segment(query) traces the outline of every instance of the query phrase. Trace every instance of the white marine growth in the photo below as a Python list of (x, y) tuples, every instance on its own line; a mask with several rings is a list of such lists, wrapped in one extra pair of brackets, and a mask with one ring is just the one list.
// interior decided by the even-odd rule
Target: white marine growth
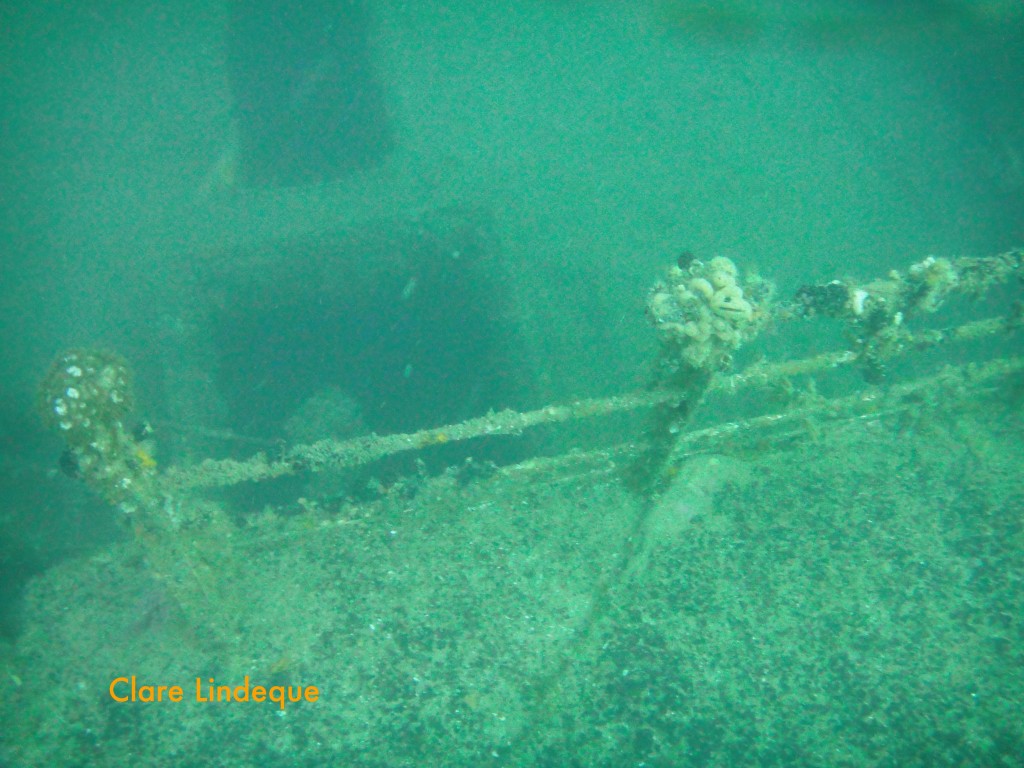
[(695, 259), (684, 267), (677, 265), (670, 268), (665, 277), (652, 288), (648, 300), (648, 313), (669, 356), (693, 368), (707, 370), (719, 370), (729, 367), (734, 351), (747, 339), (752, 337), (763, 327), (766, 317), (765, 307), (772, 292), (770, 284), (756, 277), (741, 281), (736, 265), (729, 258), (718, 256), (705, 263)]

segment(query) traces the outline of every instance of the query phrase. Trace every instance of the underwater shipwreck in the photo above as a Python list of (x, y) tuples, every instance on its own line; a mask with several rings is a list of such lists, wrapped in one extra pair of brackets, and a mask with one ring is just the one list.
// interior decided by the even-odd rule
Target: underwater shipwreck
[[(197, 302), (177, 341), (152, 351), (181, 376), (169, 407), (180, 422), (211, 426), (203, 440), (140, 427), (132, 362), (109, 350), (80, 348), (61, 354), (40, 383), (40, 410), (67, 447), (61, 463), (115, 508), (127, 535), (110, 549), (54, 567), (29, 584), (25, 627), (3, 680), (2, 707), (9, 765), (179, 766), (628, 765), (1009, 765), (1024, 752), (1024, 440), (1024, 359), (1020, 355), (1024, 250), (983, 257), (917, 257), (883, 275), (809, 283), (787, 297), (736, 258), (682, 254), (657, 277), (646, 298), (648, 320), (659, 342), (646, 387), (613, 396), (514, 410), (501, 401), (518, 389), (505, 350), (515, 342), (502, 313), (476, 299), (499, 294), (494, 269), (482, 266), (472, 280), (440, 267), (408, 281), (393, 263), (417, 251), (406, 247), (336, 284), (314, 254), (253, 253), (233, 310), (215, 295), (224, 274), (186, 293)], [(279, 414), (273, 411), (296, 383), (264, 381), (245, 404), (214, 400), (195, 371), (222, 370), (222, 391), (236, 391), (237, 352), (272, 327), (297, 348), (316, 335), (288, 317), (275, 263), (326, 297), (365, 296), (367, 316), (397, 294), (395, 322), (464, 341), (449, 353), (409, 347), (418, 372), (432, 366), (477, 412), (437, 408), (408, 372), (377, 413), (352, 414), (344, 394), (373, 377), (348, 360)], [(430, 231), (437, 250), (471, 263), (488, 252), (479, 230), (448, 218)], [(290, 423), (289, 442), (226, 452), (214, 429), (234, 419), (268, 435)], [(455, 306), (448, 315), (403, 315), (429, 285), (443, 285)], [(575, 444), (574, 425), (611, 422)], [(415, 423), (424, 411), (438, 413), (436, 424)], [(317, 341), (342, 349), (344, 337)]]

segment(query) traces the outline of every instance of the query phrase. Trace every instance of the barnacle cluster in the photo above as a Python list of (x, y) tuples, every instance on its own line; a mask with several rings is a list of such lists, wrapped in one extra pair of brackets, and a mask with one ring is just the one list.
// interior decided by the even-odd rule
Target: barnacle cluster
[(908, 302), (915, 309), (926, 312), (933, 312), (937, 310), (947, 295), (959, 285), (959, 274), (949, 259), (930, 256), (911, 266), (908, 275)]
[(905, 275), (897, 270), (891, 270), (887, 277), (863, 284), (836, 280), (823, 285), (803, 286), (796, 295), (796, 306), (798, 313), (806, 317), (817, 315), (847, 318), (858, 323), (879, 326), (893, 322), (899, 324), (906, 314), (935, 312), (951, 292), (963, 287), (957, 267), (948, 259), (929, 256), (910, 266)]
[(797, 293), (795, 305), (797, 313), (808, 318), (817, 315), (842, 318), (850, 321), (851, 336), (865, 375), (870, 382), (882, 380), (887, 360), (900, 354), (912, 336), (905, 326), (905, 321), (918, 314), (935, 312), (951, 292), (969, 285), (970, 279), (962, 279), (956, 264), (948, 259), (930, 256), (910, 266), (905, 273), (892, 269), (886, 277), (866, 283), (847, 282), (836, 280), (824, 285), (803, 286)]
[(709, 372), (727, 368), (731, 362), (733, 352), (746, 340), (752, 337), (763, 327), (766, 317), (765, 307), (771, 295), (771, 284), (757, 278), (741, 281), (737, 268), (730, 258), (718, 256), (707, 262), (692, 260), (688, 264), (671, 266), (664, 278), (653, 287), (648, 298), (648, 314), (656, 329), (668, 358), (677, 364)]
[(136, 486), (156, 464), (147, 451), (135, 439), (127, 424), (133, 405), (130, 371), (122, 358), (109, 352), (93, 350), (74, 350), (61, 355), (53, 364), (40, 386), (40, 406), (44, 421), (59, 431), (66, 441), (65, 463), (112, 502), (121, 502), (138, 492)]

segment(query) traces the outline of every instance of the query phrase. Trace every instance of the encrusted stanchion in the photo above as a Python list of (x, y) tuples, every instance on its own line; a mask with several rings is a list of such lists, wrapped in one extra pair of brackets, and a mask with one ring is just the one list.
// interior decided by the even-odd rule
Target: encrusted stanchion
[[(58, 357), (39, 388), (40, 406), (44, 420), (60, 432), (67, 444), (61, 461), (66, 470), (82, 479), (121, 512), (121, 518), (145, 556), (151, 575), (164, 584), (196, 633), (207, 630), (213, 640), (232, 642), (231, 616), (240, 602), (233, 593), (231, 533), (233, 525), (218, 507), (189, 500), (186, 504), (165, 482), (158, 470), (153, 445), (145, 426), (130, 426), (134, 400), (129, 367), (121, 356), (102, 350), (72, 350)], [(214, 623), (204, 620), (212, 614), (219, 618)]]
[(735, 264), (728, 258), (716, 257), (705, 263), (687, 254), (680, 259), (652, 289), (648, 298), (648, 314), (656, 329), (661, 345), (651, 389), (675, 392), (676, 398), (655, 407), (646, 437), (647, 447), (627, 471), (626, 480), (635, 491), (646, 496), (657, 491), (666, 462), (678, 437), (716, 375), (732, 366), (732, 354), (744, 343), (755, 337), (767, 322), (774, 290), (771, 284), (755, 275), (742, 280)]
[(141, 504), (148, 505), (159, 501), (154, 482), (156, 463), (151, 454), (151, 449), (128, 423), (134, 402), (130, 372), (126, 361), (118, 355), (100, 350), (71, 350), (57, 359), (40, 385), (40, 408), (45, 422), (61, 433), (67, 445), (62, 463), (68, 473), (80, 476), (106, 499), (130, 514)]

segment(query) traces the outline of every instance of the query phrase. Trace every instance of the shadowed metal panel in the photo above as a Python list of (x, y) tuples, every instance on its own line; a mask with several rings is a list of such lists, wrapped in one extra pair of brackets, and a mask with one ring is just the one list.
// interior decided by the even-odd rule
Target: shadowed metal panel
[(238, 1), (230, 3), (228, 68), (240, 140), (240, 165), (244, 183), (253, 186), (295, 186), (339, 179), (354, 170), (379, 163), (391, 148), (391, 132), (383, 102), (383, 88), (375, 78), (367, 40), (369, 16), (365, 3), (355, 0), (327, 0), (299, 3), (282, 0)]

